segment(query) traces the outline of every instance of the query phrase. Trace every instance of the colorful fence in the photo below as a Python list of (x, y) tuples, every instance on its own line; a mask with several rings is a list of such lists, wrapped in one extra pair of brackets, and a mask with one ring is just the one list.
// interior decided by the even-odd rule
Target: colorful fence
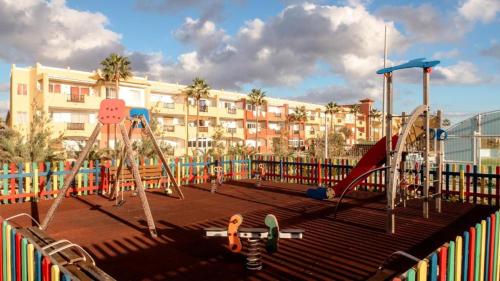
[[(284, 182), (304, 184), (315, 185), (333, 186), (347, 176), (352, 168), (357, 164), (357, 160), (343, 159), (329, 159), (325, 160), (310, 158), (295, 158), (287, 157), (283, 158), (267, 157), (259, 157), (252, 160), (251, 165), (252, 170), (256, 170), (259, 165), (263, 165), (266, 173), (266, 177), (271, 180)], [(361, 187), (373, 191), (384, 191), (384, 183), (385, 171), (381, 170), (373, 173), (367, 179), (361, 183)]]
[(0, 241), (0, 246), (2, 253), (0, 256), (0, 280), (45, 280), (57, 281), (62, 280), (72, 280), (70, 273), (55, 263), (53, 259), (43, 254), (42, 249), (31, 240), (25, 237), (9, 224), (0, 217), (0, 222), (2, 226), (2, 238)]
[[(331, 186), (346, 177), (349, 172), (357, 162), (353, 160), (340, 159), (332, 160), (289, 158), (260, 157), (252, 160), (251, 170), (255, 170), (260, 163), (264, 166), (269, 179), (278, 181), (294, 183)], [(500, 166), (495, 167), (491, 166), (453, 165), (447, 163), (443, 169), (442, 178), (442, 193), (445, 199), (463, 202), (500, 206)], [(360, 186), (366, 190), (379, 191), (383, 191), (384, 187), (385, 171), (377, 171), (368, 177)], [(420, 173), (416, 173), (415, 183), (418, 184), (423, 177), (423, 169)], [(432, 183), (437, 178), (435, 170), (431, 170), (430, 174)]]
[(392, 279), (395, 280), (421, 281), (432, 280), (438, 280), (475, 281), (473, 280), (483, 281), (500, 280), (499, 255), (499, 228), (500, 212), (498, 211), (479, 223), (453, 240), (446, 243), (399, 277)]
[[(357, 163), (354, 159), (345, 159), (326, 160), (310, 158), (295, 158), (259, 157), (252, 159), (223, 157), (222, 159), (185, 157), (181, 158), (168, 159), (170, 168), (181, 185), (197, 184), (208, 181), (216, 166), (222, 166), (224, 170), (224, 176), (235, 180), (248, 178), (252, 171), (256, 171), (259, 165), (263, 165), (268, 179), (275, 181), (304, 184), (332, 186), (344, 178)], [(52, 198), (63, 185), (65, 175), (69, 174), (73, 163), (69, 162), (59, 162), (53, 163), (42, 163), (4, 164), (0, 172), (0, 204)], [(442, 178), (443, 182), (442, 191), (444, 198), (456, 201), (500, 206), (500, 167), (481, 167), (466, 165), (456, 165), (446, 164), (443, 170)], [(109, 186), (109, 167), (118, 165), (117, 161), (102, 164), (98, 161), (86, 161), (77, 176), (69, 193), (84, 195), (96, 193), (107, 193)], [(362, 189), (374, 191), (384, 191), (384, 170), (373, 173), (361, 185)], [(146, 159), (137, 164), (142, 166), (161, 165), (158, 159)], [(159, 188), (158, 180), (148, 180), (144, 182), (147, 188)], [(134, 188), (133, 182), (125, 182), (122, 187), (128, 189)], [(170, 184), (163, 169), (164, 178), (159, 184)], [(431, 171), (431, 180), (435, 179), (435, 171)], [(416, 179), (423, 178), (421, 174)]]
[[(63, 185), (65, 176), (69, 174), (73, 166), (73, 162), (61, 162), (55, 162), (10, 164), (4, 164), (0, 172), (0, 204), (7, 204), (11, 203), (53, 198)], [(214, 171), (214, 166), (222, 166), (224, 170), (224, 177), (237, 180), (248, 177), (250, 159), (232, 158), (225, 157), (219, 160), (211, 158), (199, 158), (188, 157), (184, 158), (168, 159), (170, 168), (180, 184), (186, 185), (206, 182)], [(70, 194), (85, 195), (99, 193), (106, 193), (109, 189), (110, 176), (109, 171), (110, 166), (117, 166), (117, 161), (113, 161), (102, 163), (98, 161), (85, 161), (68, 192)], [(144, 180), (145, 188), (157, 188), (164, 183), (169, 184), (164, 168), (162, 181), (154, 180)], [(146, 159), (137, 163), (141, 166), (162, 165), (157, 159)], [(121, 186), (126, 189), (134, 189), (134, 182), (125, 182)]]

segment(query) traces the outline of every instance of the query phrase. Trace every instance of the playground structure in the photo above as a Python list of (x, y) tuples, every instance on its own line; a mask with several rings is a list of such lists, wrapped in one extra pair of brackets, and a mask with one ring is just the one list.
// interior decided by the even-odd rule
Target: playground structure
[[(436, 211), (441, 212), (441, 197), (442, 177), (438, 176), (434, 181), (434, 194), (429, 194), (430, 187), (431, 153), (433, 157), (437, 175), (441, 175), (443, 171), (443, 146), (442, 142), (446, 137), (446, 133), (441, 129), (442, 123), (441, 112), (438, 111), (432, 127), (429, 100), (429, 80), (432, 67), (440, 63), (437, 61), (425, 61), (425, 59), (415, 59), (404, 64), (379, 70), (376, 74), (383, 74), (387, 83), (386, 94), (387, 106), (386, 125), (386, 136), (377, 142), (360, 160), (345, 178), (334, 186), (332, 190), (325, 188), (312, 189), (308, 190), (308, 196), (314, 198), (321, 197), (330, 199), (340, 194), (335, 213), (336, 213), (345, 195), (368, 177), (371, 173), (382, 170), (386, 170), (385, 183), (387, 202), (387, 225), (386, 232), (395, 234), (395, 208), (401, 202), (405, 207), (407, 199), (423, 199), (423, 218), (429, 218), (429, 202), (433, 197), (436, 201)], [(393, 134), (393, 106), (393, 71), (409, 68), (421, 68), (423, 72), (423, 103), (412, 111), (409, 116), (403, 115), (399, 116), (402, 120), (402, 128), (398, 134)], [(417, 179), (421, 168), (423, 172), (420, 179), (422, 188), (420, 197)], [(410, 189), (408, 173), (414, 173), (414, 179)], [(431, 140), (435, 140), (433, 144), (431, 151)], [(419, 118), (423, 119), (419, 123)]]
[(280, 230), (277, 218), (273, 214), (268, 214), (265, 219), (265, 223), (268, 228), (239, 228), (243, 222), (243, 218), (239, 213), (231, 217), (227, 228), (211, 227), (204, 229), (207, 237), (228, 237), (228, 248), (231, 252), (240, 253), (243, 247), (240, 238), (244, 238), (247, 239), (249, 247), (247, 254), (246, 268), (250, 270), (262, 270), (261, 251), (261, 240), (266, 240), (266, 250), (270, 255), (278, 251), (279, 239), (302, 239), (304, 231), (303, 229), (284, 229)]
[[(124, 147), (116, 178), (119, 180), (125, 158), (131, 167), (132, 173), (138, 192), (146, 218), (150, 234), (153, 238), (157, 236), (155, 224), (151, 212), (142, 181), (139, 174), (139, 170), (133, 157), (134, 153), (131, 144), (130, 137), (135, 126), (139, 124), (145, 128), (147, 134), (152, 140), (154, 147), (162, 162), (166, 171), (178, 194), (182, 198), (184, 197), (172, 173), (162, 152), (161, 151), (145, 116), (149, 116), (147, 110), (131, 110), (131, 126), (128, 135), (124, 124), (125, 116), (125, 101), (118, 99), (108, 99), (101, 102), (96, 126), (87, 143), (79, 155), (71, 172), (65, 179), (63, 187), (59, 190), (58, 194), (41, 225), (41, 229), (46, 229), (54, 216), (55, 212), (61, 203), (71, 184), (96, 140), (103, 125), (112, 124), (119, 125), (121, 135), (124, 143)], [(111, 194), (116, 193), (112, 191)]]
[(259, 164), (257, 168), (253, 173), (254, 178), (256, 179), (255, 186), (255, 187), (259, 187), (262, 185), (262, 181), (266, 180), (265, 179), (266, 173), (264, 165), (260, 164)]
[(214, 174), (210, 175), (211, 191), (211, 193), (215, 193), (216, 192), (218, 187), (222, 186), (222, 185), (224, 181), (224, 171), (222, 166), (215, 166), (214, 169)]

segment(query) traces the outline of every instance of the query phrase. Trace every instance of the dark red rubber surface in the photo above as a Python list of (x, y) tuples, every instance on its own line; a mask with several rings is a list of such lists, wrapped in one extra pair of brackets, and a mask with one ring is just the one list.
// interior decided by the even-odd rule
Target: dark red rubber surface
[[(308, 187), (292, 184), (265, 183), (258, 191), (247, 182), (239, 182), (232, 184), (225, 184), (217, 190), (218, 194), (211, 194), (209, 184), (193, 187), (184, 187), (185, 200), (170, 198), (158, 192), (148, 192), (148, 197), (159, 234), (157, 239), (150, 239), (138, 197), (125, 194), (126, 204), (118, 208), (112, 206), (113, 202), (97, 195), (65, 199), (48, 230), (53, 237), (68, 239), (84, 247), (96, 258), (98, 266), (119, 280), (301, 280), (364, 280), (371, 277), (386, 257), (396, 250), (402, 250), (421, 257), (429, 253), (447, 240), (462, 232), (469, 226), (490, 214), (493, 210), (488, 207), (454, 203), (443, 203), (443, 213), (431, 212), (431, 218), (427, 220), (421, 218), (421, 202), (412, 202), (408, 208), (397, 208), (397, 235), (385, 234), (385, 207), (382, 194), (355, 192), (351, 196), (362, 199), (346, 199), (335, 222), (332, 218), (335, 203), (309, 199), (303, 194)], [(204, 238), (203, 228), (211, 226), (226, 226), (229, 216), (240, 212), (244, 218), (243, 227), (263, 227), (266, 214), (271, 213), (277, 216), (281, 228), (302, 228), (306, 231), (302, 240), (280, 240), (279, 252), (271, 256), (263, 254), (264, 270), (257, 272), (247, 272), (244, 268), (245, 257), (241, 254), (233, 254), (224, 247), (227, 240), (223, 238)], [(27, 212), (42, 218), (52, 201), (0, 206), (0, 215), (4, 217), (21, 212)], [(408, 267), (411, 263), (400, 259), (389, 264), (390, 271)], [(29, 223), (25, 219), (19, 219), (19, 223)]]

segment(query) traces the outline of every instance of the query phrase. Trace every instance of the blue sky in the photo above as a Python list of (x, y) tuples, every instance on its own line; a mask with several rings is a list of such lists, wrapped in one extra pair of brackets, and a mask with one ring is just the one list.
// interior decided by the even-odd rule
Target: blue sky
[[(420, 56), (443, 61), (431, 74), (431, 101), (433, 110), (440, 109), (454, 122), (478, 112), (500, 109), (500, 0), (386, 1), (348, 1), (224, 0), (196, 0), (52, 1), (32, 0), (20, 2), (0, 0), (0, 58), (0, 110), (6, 111), (10, 64), (33, 65), (36, 61), (53, 66), (69, 66), (74, 69), (91, 70), (97, 68), (100, 60), (113, 50), (131, 56), (135, 73), (164, 81), (186, 83), (196, 76), (204, 77), (213, 87), (245, 92), (254, 87), (262, 88), (271, 96), (304, 100), (319, 103), (334, 101), (347, 104), (367, 96), (377, 101), (376, 106), (380, 108), (382, 79), (373, 72), (382, 66), (384, 25), (389, 29), (389, 66)], [(395, 74), (395, 111), (410, 111), (421, 102), (420, 71), (413, 70)]]

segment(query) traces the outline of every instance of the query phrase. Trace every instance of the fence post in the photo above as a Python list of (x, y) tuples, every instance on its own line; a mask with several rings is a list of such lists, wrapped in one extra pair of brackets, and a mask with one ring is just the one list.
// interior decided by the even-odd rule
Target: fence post
[[(15, 188), (16, 186), (15, 179), (16, 169), (16, 165), (13, 163), (11, 163), (10, 168), (10, 172), (11, 176), (10, 181), (10, 195), (12, 196), (16, 194)], [(15, 203), (16, 201), (16, 199), (11, 197), (10, 203)]]
[(464, 202), (465, 194), (465, 174), (463, 168), (460, 169), (459, 184), (459, 202), (463, 203)]
[(25, 163), (24, 164), (25, 169), (24, 167), (26, 173), (25, 178), (25, 185), (26, 183), (25, 191), (26, 195), (28, 195), (29, 196), (25, 197), (25, 201), (31, 201), (31, 188), (32, 190), (31, 183), (32, 178), (31, 175), (31, 163), (27, 163), (29, 162)]
[[(18, 183), (18, 194), (21, 195), (25, 193), (24, 186), (23, 171), (24, 171), (22, 163), (19, 163), (17, 169), (18, 169), (17, 173)], [(25, 199), (21, 197), (19, 198), (18, 198), (17, 202), (23, 202), (23, 199)]]
[(473, 203), (475, 204), (477, 203), (478, 191), (478, 169), (477, 165), (474, 165), (473, 168), (473, 192), (474, 194), (473, 199)]
[(495, 192), (496, 200), (495, 204), (497, 208), (500, 206), (500, 166), (497, 166), (496, 169), (496, 187)]
[(451, 165), (447, 164), (445, 166), (445, 199), (449, 199), (450, 197), (450, 185), (449, 187), (450, 181), (450, 166)]

